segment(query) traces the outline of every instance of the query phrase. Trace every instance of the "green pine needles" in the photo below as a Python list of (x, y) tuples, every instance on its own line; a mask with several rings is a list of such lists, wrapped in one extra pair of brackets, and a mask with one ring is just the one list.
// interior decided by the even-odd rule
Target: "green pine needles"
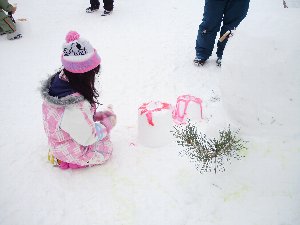
[(174, 126), (175, 131), (171, 131), (173, 135), (177, 140), (177, 144), (183, 147), (183, 150), (179, 154), (184, 154), (188, 156), (195, 164), (197, 169), (201, 173), (214, 171), (214, 173), (221, 172), (225, 172), (224, 162), (229, 162), (230, 164), (232, 158), (239, 160), (243, 157), (242, 153), (247, 149), (245, 146), (246, 142), (239, 138), (238, 137), (239, 130), (234, 132), (230, 128), (230, 124), (226, 130), (219, 131), (219, 137), (217, 140), (216, 138), (210, 139), (206, 137), (206, 135), (198, 131), (196, 126), (190, 123), (189, 119), (187, 125), (178, 125)]

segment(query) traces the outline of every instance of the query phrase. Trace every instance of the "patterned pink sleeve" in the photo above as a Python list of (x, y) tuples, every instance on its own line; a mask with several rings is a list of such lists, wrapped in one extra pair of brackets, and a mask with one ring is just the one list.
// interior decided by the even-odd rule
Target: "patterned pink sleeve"
[(94, 122), (95, 121), (99, 121), (103, 120), (104, 116), (105, 118), (105, 113), (101, 111), (99, 112), (95, 112), (94, 116), (93, 117)]
[(107, 117), (103, 118), (103, 120), (99, 121), (99, 122), (105, 126), (107, 130), (108, 134), (110, 132), (113, 126), (112, 125), (110, 117)]

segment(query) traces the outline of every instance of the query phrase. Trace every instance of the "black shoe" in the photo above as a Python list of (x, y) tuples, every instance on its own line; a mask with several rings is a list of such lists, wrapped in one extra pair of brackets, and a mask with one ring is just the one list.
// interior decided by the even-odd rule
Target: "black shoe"
[(201, 58), (196, 56), (194, 60), (193, 61), (196, 66), (201, 66), (199, 65), (203, 66), (205, 64), (206, 60), (207, 59), (203, 59)]
[(113, 10), (109, 11), (108, 10), (104, 10), (104, 11), (101, 16), (105, 16), (110, 15), (112, 14)]
[(99, 8), (89, 7), (86, 9), (86, 13), (92, 13), (99, 10)]
[(217, 66), (221, 67), (222, 62), (222, 58), (218, 57), (216, 61)]
[(17, 35), (9, 36), (8, 35), (8, 40), (14, 40), (19, 39), (23, 37), (22, 34), (15, 34)]

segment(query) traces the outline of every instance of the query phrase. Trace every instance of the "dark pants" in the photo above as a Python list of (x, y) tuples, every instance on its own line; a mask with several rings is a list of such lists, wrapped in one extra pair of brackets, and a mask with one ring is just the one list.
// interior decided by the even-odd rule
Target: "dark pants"
[[(208, 59), (211, 55), (214, 47), (215, 41), (217, 34), (220, 30), (221, 25), (223, 21), (223, 23), (220, 34), (220, 37), (229, 30), (234, 30), (246, 16), (248, 11), (249, 5), (250, 0), (205, 0), (205, 4), (203, 17), (202, 22), (199, 26), (195, 50), (196, 48), (196, 55), (203, 59)], [(218, 42), (217, 47), (217, 56), (221, 58), (227, 42), (227, 38), (222, 42)]]
[[(105, 10), (112, 11), (114, 6), (113, 7), (114, 0), (103, 0), (104, 7), (103, 5), (103, 7)], [(94, 8), (99, 8), (100, 4), (99, 0), (90, 0), (91, 7)]]

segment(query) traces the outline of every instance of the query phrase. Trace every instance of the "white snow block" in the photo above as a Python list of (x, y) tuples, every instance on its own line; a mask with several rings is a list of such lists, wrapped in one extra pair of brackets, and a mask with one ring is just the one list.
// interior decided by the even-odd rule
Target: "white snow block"
[(173, 118), (176, 124), (183, 124), (187, 122), (187, 119), (191, 120), (191, 122), (200, 122), (202, 118), (202, 100), (199, 98), (194, 96), (188, 95), (182, 95), (177, 98), (177, 101), (176, 106), (173, 112)]
[(149, 147), (160, 147), (169, 143), (170, 143), (172, 135), (170, 131), (173, 129), (172, 108), (171, 104), (161, 102), (157, 101), (158, 102), (153, 102), (145, 103), (139, 108), (138, 113), (138, 141), (143, 145)]

